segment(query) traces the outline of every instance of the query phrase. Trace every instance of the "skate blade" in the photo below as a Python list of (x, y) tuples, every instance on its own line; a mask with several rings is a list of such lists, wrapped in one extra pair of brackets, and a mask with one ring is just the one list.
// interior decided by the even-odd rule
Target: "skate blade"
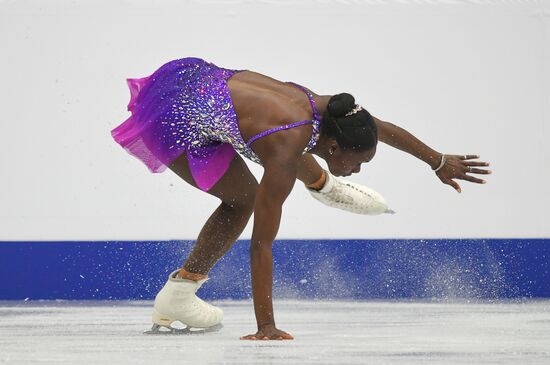
[(223, 328), (223, 323), (218, 324), (208, 328), (200, 329), (192, 329), (188, 327), (180, 329), (169, 326), (162, 326), (157, 324), (153, 324), (151, 330), (143, 332), (143, 334), (152, 335), (192, 335), (203, 334), (212, 332), (216, 332)]

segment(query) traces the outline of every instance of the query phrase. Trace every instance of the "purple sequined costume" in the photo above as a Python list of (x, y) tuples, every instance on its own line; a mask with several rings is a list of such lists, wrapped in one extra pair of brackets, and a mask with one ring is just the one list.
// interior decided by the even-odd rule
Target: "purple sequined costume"
[(166, 63), (149, 76), (138, 79), (126, 79), (132, 96), (127, 108), (132, 114), (128, 119), (111, 131), (112, 136), (125, 150), (145, 163), (149, 170), (154, 173), (161, 173), (182, 153), (186, 153), (193, 178), (200, 189), (207, 191), (224, 175), (237, 152), (253, 161), (261, 164), (260, 160), (250, 147), (251, 142), (266, 135), (282, 130), (309, 123), (313, 125), (312, 137), (305, 149), (304, 153), (312, 149), (319, 138), (319, 119), (311, 93), (300, 85), (291, 83), (304, 91), (308, 95), (315, 119), (298, 122), (268, 130), (253, 137), (246, 143), (240, 134), (237, 118), (226, 81), (234, 74), (243, 70), (225, 69), (197, 57), (187, 57)]

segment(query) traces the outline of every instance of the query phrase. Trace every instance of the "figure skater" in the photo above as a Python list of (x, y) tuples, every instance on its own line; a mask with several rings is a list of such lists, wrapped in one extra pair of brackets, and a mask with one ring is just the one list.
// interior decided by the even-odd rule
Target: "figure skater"
[[(202, 228), (192, 251), (183, 266), (170, 274), (166, 283), (156, 296), (152, 316), (154, 331), (170, 327), (174, 321), (180, 321), (190, 328), (210, 329), (221, 325), (223, 311), (197, 297), (195, 293), (208, 278), (209, 271), (239, 237), (254, 212), (254, 220), (250, 252), (253, 301), (258, 331), (240, 338), (250, 340), (273, 340), (294, 339), (291, 335), (276, 327), (272, 301), (272, 245), (279, 229), (282, 206), (298, 178), (312, 195), (325, 204), (357, 213), (376, 214), (384, 212), (387, 208), (383, 199), (369, 188), (337, 177), (359, 172), (363, 163), (373, 160), (378, 140), (409, 153), (427, 163), (442, 182), (461, 192), (457, 179), (478, 183), (486, 181), (467, 174), (490, 174), (490, 170), (479, 168), (490, 164), (477, 160), (479, 155), (454, 155), (437, 152), (400, 127), (374, 117), (349, 94), (319, 95), (296, 83), (284, 82), (247, 69), (226, 69), (198, 57), (187, 57), (167, 62), (148, 77), (127, 80), (131, 93), (128, 109), (132, 115), (111, 131), (112, 136), (127, 152), (141, 160), (152, 173), (159, 173), (168, 168), (192, 186), (219, 198), (221, 202)], [(263, 166), (264, 172), (259, 184), (248, 168), (241, 155)], [(327, 161), (328, 171), (324, 170), (316, 161), (313, 154)]]

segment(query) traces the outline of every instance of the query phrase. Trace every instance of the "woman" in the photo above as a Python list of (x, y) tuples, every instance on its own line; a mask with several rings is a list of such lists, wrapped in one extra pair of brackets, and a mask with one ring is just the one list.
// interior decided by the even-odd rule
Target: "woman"
[[(435, 151), (401, 128), (373, 117), (347, 93), (335, 95), (318, 95), (298, 84), (280, 81), (249, 70), (224, 69), (200, 58), (188, 57), (166, 63), (151, 75), (140, 79), (127, 79), (132, 94), (128, 109), (133, 115), (111, 131), (113, 138), (131, 154), (143, 161), (151, 172), (157, 173), (169, 168), (189, 184), (220, 199), (221, 203), (203, 227), (192, 251), (182, 268), (171, 273), (166, 284), (156, 296), (153, 314), (154, 330), (178, 320), (190, 327), (209, 328), (220, 324), (223, 316), (222, 310), (204, 302), (194, 294), (208, 278), (208, 272), (238, 238), (254, 211), (255, 216), (250, 248), (253, 299), (258, 328), (256, 333), (241, 337), (245, 339), (293, 339), (291, 335), (276, 328), (272, 303), (272, 245), (279, 227), (282, 206), (298, 178), (313, 192), (326, 195), (325, 202), (340, 202), (344, 195), (353, 205), (361, 206), (367, 187), (346, 184), (333, 176), (347, 176), (360, 171), (362, 165), (374, 157), (378, 140), (412, 154), (429, 164), (443, 183), (451, 185), (460, 193), (460, 186), (452, 179), (460, 179), (478, 183), (486, 182), (466, 173), (487, 174), (491, 172), (476, 166), (489, 166), (486, 162), (475, 161), (479, 156), (444, 155)], [(264, 173), (259, 185), (237, 152), (264, 166)], [(323, 171), (312, 155), (325, 159), (330, 171)], [(339, 189), (326, 189), (339, 183)]]

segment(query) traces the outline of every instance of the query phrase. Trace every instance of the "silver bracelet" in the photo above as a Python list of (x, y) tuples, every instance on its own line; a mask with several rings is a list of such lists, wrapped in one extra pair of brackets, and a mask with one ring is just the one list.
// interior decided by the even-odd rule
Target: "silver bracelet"
[(436, 169), (432, 169), (435, 171), (433, 172), (436, 172), (441, 169), (444, 165), (446, 161), (446, 155), (444, 154), (443, 153), (440, 164)]

